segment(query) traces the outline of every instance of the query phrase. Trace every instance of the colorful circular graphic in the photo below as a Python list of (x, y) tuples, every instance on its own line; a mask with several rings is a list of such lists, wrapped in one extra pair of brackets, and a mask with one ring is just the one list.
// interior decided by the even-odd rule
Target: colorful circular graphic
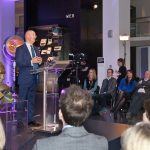
[(8, 39), (6, 42), (6, 50), (9, 55), (14, 56), (15, 56), (16, 50), (16, 48), (22, 45), (23, 45), (24, 41), (21, 37), (15, 35), (13, 36), (12, 36), (9, 38)]

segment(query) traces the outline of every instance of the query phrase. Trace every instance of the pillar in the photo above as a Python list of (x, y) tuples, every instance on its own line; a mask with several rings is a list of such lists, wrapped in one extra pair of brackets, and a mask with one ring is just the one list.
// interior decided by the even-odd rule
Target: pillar
[(0, 0), (0, 61), (5, 65), (5, 69), (6, 71), (4, 83), (11, 87), (13, 84), (12, 77), (12, 73), (11, 69), (12, 63), (11, 61), (4, 57), (2, 50), (3, 50), (3, 45), (8, 37), (9, 37), (15, 34), (15, 0)]
[[(114, 70), (118, 69), (117, 63), (117, 59), (121, 57), (124, 58), (124, 47), (122, 43), (119, 38), (120, 36), (126, 34), (126, 35), (130, 35), (130, 0), (103, 0), (103, 55), (105, 63), (105, 68), (107, 69), (111, 65)], [(126, 61), (126, 65), (129, 70), (130, 66), (130, 41), (127, 41), (126, 49), (127, 51)]]

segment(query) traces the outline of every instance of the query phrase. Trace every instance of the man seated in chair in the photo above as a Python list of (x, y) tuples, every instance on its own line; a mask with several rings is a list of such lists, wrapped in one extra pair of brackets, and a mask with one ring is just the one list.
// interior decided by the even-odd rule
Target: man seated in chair
[(108, 143), (106, 139), (107, 138), (90, 133), (87, 132), (82, 125), (89, 116), (92, 110), (93, 105), (93, 101), (90, 94), (85, 90), (81, 89), (80, 87), (75, 85), (71, 85), (71, 87), (65, 90), (65, 92), (61, 94), (60, 99), (60, 104), (59, 117), (63, 124), (63, 127), (62, 132), (60, 135), (43, 139), (37, 141), (34, 147), (34, 150), (108, 150)]
[(117, 81), (113, 76), (113, 71), (114, 73), (113, 69), (107, 69), (107, 78), (103, 80), (101, 89), (100, 90), (100, 95), (99, 100), (101, 107), (101, 111), (99, 112), (103, 112), (107, 111), (106, 106), (107, 108), (107, 101), (112, 99), (115, 95), (117, 83)]
[(128, 118), (126, 119), (131, 119), (132, 117), (136, 117), (143, 105), (145, 100), (149, 99), (150, 97), (150, 71), (146, 71), (144, 77), (144, 79), (140, 80), (136, 87), (136, 90), (133, 96), (128, 112), (126, 117)]

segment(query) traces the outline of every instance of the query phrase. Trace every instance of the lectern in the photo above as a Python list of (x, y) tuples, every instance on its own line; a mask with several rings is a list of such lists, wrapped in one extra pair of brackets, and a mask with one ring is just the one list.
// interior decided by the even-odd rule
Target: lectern
[[(32, 74), (36, 74), (42, 72), (43, 72), (44, 75), (43, 76), (44, 80), (43, 78), (43, 130), (46, 131), (47, 129), (46, 119), (47, 113), (46, 115), (47, 109), (47, 76), (48, 72), (55, 72), (55, 74), (58, 74), (59, 72), (59, 75), (64, 71), (68, 64), (68, 61), (56, 61), (58, 62), (54, 63), (50, 66), (45, 66), (38, 69), (34, 70), (31, 71)], [(56, 121), (56, 101), (55, 103), (56, 98), (54, 101), (54, 120), (52, 124), (54, 126), (52, 126), (54, 129), (56, 124), (57, 126)], [(55, 95), (54, 94), (54, 99), (56, 95), (55, 91), (53, 91)], [(52, 86), (53, 86), (54, 88), (55, 84), (54, 82)], [(57, 77), (59, 77), (58, 75)], [(57, 94), (58, 96), (58, 93)]]

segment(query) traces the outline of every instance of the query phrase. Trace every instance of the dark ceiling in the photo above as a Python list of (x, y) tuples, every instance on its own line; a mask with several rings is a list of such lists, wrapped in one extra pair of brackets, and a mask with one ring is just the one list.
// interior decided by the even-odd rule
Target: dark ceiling
[(102, 0), (81, 0), (81, 8), (90, 9), (92, 8), (94, 4), (102, 5)]

